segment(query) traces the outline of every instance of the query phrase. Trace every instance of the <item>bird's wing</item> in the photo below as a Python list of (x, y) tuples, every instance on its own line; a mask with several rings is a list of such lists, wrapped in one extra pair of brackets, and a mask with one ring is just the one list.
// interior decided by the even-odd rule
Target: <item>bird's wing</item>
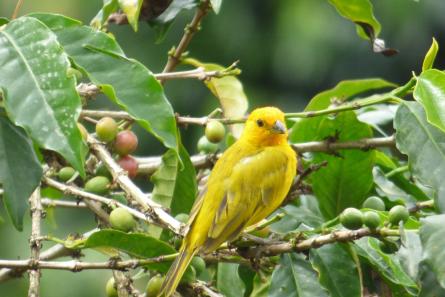
[(208, 231), (208, 238), (202, 250), (212, 250), (225, 241), (232, 240), (246, 227), (259, 221), (268, 215), (280, 205), (286, 194), (291, 181), (293, 177), (289, 177), (289, 172), (290, 156), (280, 149), (275, 147), (269, 147), (241, 159), (234, 167), (226, 185), (224, 196), (217, 209), (215, 217)]

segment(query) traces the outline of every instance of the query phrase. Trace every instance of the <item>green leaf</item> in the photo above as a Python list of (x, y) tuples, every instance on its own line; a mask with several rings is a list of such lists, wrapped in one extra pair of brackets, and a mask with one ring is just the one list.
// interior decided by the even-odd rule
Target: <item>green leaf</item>
[(138, 28), (139, 17), (143, 1), (144, 0), (118, 0), (119, 5), (120, 7), (127, 17), (129, 23), (132, 27), (135, 32), (137, 32)]
[(107, 21), (110, 15), (115, 12), (119, 9), (119, 4), (117, 0), (103, 0), (103, 5), (95, 17), (91, 20), (90, 25), (95, 28), (100, 30)]
[[(346, 207), (359, 206), (372, 186), (372, 179), (373, 151), (345, 150), (339, 152), (339, 157), (322, 153), (313, 153), (313, 163), (328, 161), (328, 165), (312, 174), (314, 192), (319, 200), (320, 211), (328, 218), (333, 218)], [(372, 131), (369, 126), (358, 121), (353, 112), (343, 112), (336, 117), (330, 116), (325, 116), (301, 119), (295, 122), (291, 130), (289, 138), (291, 142), (302, 142), (324, 140), (328, 137), (332, 137), (339, 133), (339, 141), (355, 140), (372, 136)], [(327, 109), (334, 102), (345, 102), (364, 92), (384, 88), (392, 87), (396, 85), (381, 79), (365, 79), (359, 80), (342, 81), (333, 88), (320, 93), (313, 97), (304, 111), (313, 111)]]
[(152, 199), (157, 202), (166, 207), (171, 208), (172, 214), (176, 215), (180, 213), (189, 213), (192, 207), (197, 194), (196, 172), (188, 154), (183, 145), (181, 143), (179, 154), (180, 157), (183, 162), (182, 168), (179, 159), (175, 152), (172, 150), (167, 151), (163, 156), (161, 165), (156, 172), (152, 175), (151, 180), (154, 184), (154, 188), (152, 194)]
[(86, 150), (76, 123), (81, 110), (81, 100), (75, 88), (75, 79), (66, 75), (69, 65), (68, 58), (52, 32), (42, 23), (34, 18), (22, 17), (9, 23), (0, 33), (0, 46), (3, 50), (0, 56), (0, 64), (3, 65), (0, 77), (0, 88), (3, 88), (5, 96), (5, 107), (11, 119), (15, 124), (24, 128), (29, 134), (41, 147), (58, 152), (79, 172), (81, 176), (86, 176), (83, 166)]
[(271, 284), (269, 291), (269, 297), (311, 297), (315, 296), (320, 297), (328, 296), (328, 294), (318, 281), (317, 272), (313, 270), (312, 265), (299, 254), (291, 253), (293, 254), (283, 254), (279, 264), (273, 272)]
[(316, 197), (306, 195), (302, 195), (298, 197), (299, 205), (289, 204), (282, 208), (280, 210), (286, 214), (281, 220), (271, 225), (271, 228), (274, 232), (283, 233), (283, 234), (291, 231), (295, 231), (301, 224), (311, 227), (316, 228), (320, 226), (325, 221), (319, 209), (318, 204)]
[(141, 126), (161, 141), (167, 147), (178, 151), (176, 120), (171, 106), (165, 95), (162, 87), (149, 70), (139, 62), (125, 57), (120, 47), (111, 37), (104, 33), (85, 26), (78, 26), (55, 31), (59, 41), (76, 64), (90, 79), (94, 83), (100, 86), (103, 93), (129, 113)]
[(433, 37), (431, 46), (425, 56), (422, 66), (422, 72), (432, 68), (439, 48), (438, 44), (435, 38)]
[(363, 23), (369, 26), (372, 30), (372, 37), (369, 32), (365, 32), (362, 27), (358, 27), (359, 35), (363, 38), (367, 38), (372, 39), (378, 36), (382, 27), (373, 14), (373, 7), (371, 2), (367, 0), (329, 0), (329, 3), (334, 6), (340, 15), (345, 18), (357, 24)]
[(41, 13), (31, 13), (27, 16), (35, 18), (42, 22), (49, 28), (53, 31), (64, 29), (69, 27), (73, 27), (78, 26), (83, 24), (79, 21), (59, 14)]
[[(326, 161), (328, 165), (311, 174), (312, 185), (314, 193), (318, 200), (320, 209), (324, 216), (329, 219), (337, 216), (344, 209), (348, 207), (359, 207), (367, 196), (373, 184), (372, 170), (374, 161), (374, 151), (348, 150), (339, 150), (336, 155), (324, 153), (313, 153), (312, 163), (319, 163)], [(334, 137), (338, 134), (337, 141), (350, 141), (364, 138), (368, 138), (372, 136), (372, 129), (367, 125), (358, 121), (354, 112), (343, 112), (334, 118), (325, 116), (318, 119), (305, 119), (296, 123), (293, 128), (292, 142), (301, 142), (323, 140), (329, 137)]]
[[(90, 235), (86, 241), (84, 247), (89, 248), (109, 247), (114, 248), (129, 254), (129, 255), (140, 258), (149, 258), (176, 253), (176, 250), (164, 242), (157, 239), (141, 233), (127, 233), (111, 229), (109, 230), (101, 230)], [(157, 270), (162, 272), (166, 272), (172, 262), (160, 262), (146, 265), (151, 269)]]
[(404, 238), (403, 243), (397, 253), (400, 259), (400, 262), (402, 266), (407, 273), (413, 280), (417, 280), (419, 275), (419, 265), (422, 260), (422, 247), (419, 235), (416, 231), (405, 230), (405, 234)]
[(16, 228), (21, 231), (23, 227), (23, 217), (28, 205), (28, 199), (39, 184), (41, 179), (43, 170), (33, 149), (33, 144), (22, 129), (13, 125), (6, 117), (0, 115), (0, 182), (4, 191), (3, 196), (3, 201), (8, 214)]
[(441, 287), (437, 280), (437, 278), (433, 271), (431, 269), (427, 264), (422, 262), (421, 269), (420, 268), (421, 272), (420, 280), (421, 290), (418, 296), (419, 297), (428, 297), (445, 296), (445, 289)]
[(379, 247), (379, 241), (375, 238), (367, 237), (369, 238), (362, 238), (354, 242), (358, 255), (365, 259), (385, 281), (389, 284), (393, 291), (399, 291), (401, 295), (399, 296), (408, 296), (416, 293), (418, 289), (416, 284), (405, 271), (401, 265), (399, 259), (396, 255), (389, 255), (382, 252)]
[(413, 93), (414, 98), (423, 106), (426, 112), (428, 122), (445, 132), (445, 73), (435, 69), (425, 70), (417, 79), (417, 83)]
[[(385, 177), (392, 182), (399, 188), (408, 194), (412, 195), (416, 200), (425, 201), (430, 199), (418, 186), (406, 178), (402, 172), (399, 172), (389, 177)], [(398, 167), (399, 167), (393, 160), (384, 153), (380, 151), (376, 151), (376, 164), (385, 174), (390, 172)]]
[(211, 5), (213, 10), (216, 14), (218, 14), (220, 10), (222, 2), (222, 0), (210, 0)]
[(236, 297), (243, 296), (245, 291), (245, 286), (238, 273), (239, 264), (231, 263), (218, 263), (217, 278), (217, 289), (227, 297)]
[(369, 79), (349, 80), (341, 81), (333, 88), (322, 92), (313, 97), (305, 109), (305, 111), (312, 111), (324, 109), (328, 108), (331, 105), (332, 101), (338, 101), (342, 102), (351, 100), (356, 96), (362, 93), (379, 89), (392, 87), (396, 87), (396, 85), (392, 83), (382, 79), (376, 78), (371, 78)]
[(359, 272), (356, 264), (348, 252), (343, 244), (330, 244), (319, 248), (310, 250), (310, 260), (314, 268), (319, 274), (320, 283), (327, 289), (332, 297), (348, 297), (361, 296), (361, 286)]
[(9, 21), (10, 20), (4, 17), (0, 17), (0, 26), (1, 26), (8, 23)]
[[(244, 116), (248, 108), (248, 100), (244, 92), (242, 83), (234, 76), (226, 76), (219, 78), (212, 78), (204, 82), (209, 89), (219, 101), (224, 113), (224, 116), (228, 118), (240, 118)], [(195, 59), (188, 58), (183, 62), (197, 67), (202, 67), (207, 71), (221, 71), (225, 69), (224, 67), (216, 64), (206, 63), (201, 62)], [(242, 130), (242, 124), (238, 124), (236, 125), (231, 125), (230, 128), (234, 136), (239, 137)]]
[(270, 287), (271, 281), (271, 277), (268, 277), (264, 280), (256, 274), (253, 280), (253, 289), (251, 295), (250, 293), (250, 297), (269, 297), (269, 296), (268, 292)]
[(445, 249), (443, 248), (445, 244), (445, 215), (435, 215), (421, 219), (420, 237), (422, 244), (424, 252), (423, 257), (432, 269), (438, 281), (443, 288), (445, 288)]
[(419, 178), (421, 182), (432, 187), (436, 192), (435, 198), (436, 204), (441, 211), (445, 211), (445, 185), (443, 182), (443, 176), (445, 176), (445, 148), (443, 144), (445, 143), (445, 134), (440, 130), (427, 122), (425, 112), (419, 103), (415, 102), (404, 102), (399, 108), (396, 114), (394, 125), (396, 130), (396, 143), (399, 150), (403, 153), (407, 155), (410, 167), (414, 176)]

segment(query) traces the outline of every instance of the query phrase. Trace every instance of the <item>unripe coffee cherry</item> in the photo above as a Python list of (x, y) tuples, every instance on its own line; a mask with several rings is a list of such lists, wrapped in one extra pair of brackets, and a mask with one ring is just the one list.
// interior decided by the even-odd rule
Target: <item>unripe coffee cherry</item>
[(107, 281), (106, 286), (106, 293), (107, 297), (118, 297), (118, 293), (116, 288), (115, 287), (115, 281), (113, 277), (112, 277)]
[(361, 211), (355, 208), (347, 208), (341, 213), (340, 217), (340, 221), (342, 225), (348, 229), (355, 230), (360, 228), (363, 224), (363, 215)]
[(127, 232), (132, 230), (136, 226), (136, 222), (132, 215), (124, 208), (118, 207), (111, 212), (109, 218), (112, 228), (122, 231)]
[(215, 153), (218, 149), (218, 145), (210, 142), (205, 136), (202, 136), (199, 140), (197, 145), (198, 151), (202, 153), (206, 153), (210, 154), (211, 153)]
[(220, 122), (216, 120), (211, 120), (206, 124), (205, 131), (205, 135), (208, 140), (213, 143), (218, 143), (222, 140), (224, 139), (225, 133), (225, 129), (224, 125)]
[(69, 180), (73, 177), (76, 172), (74, 168), (67, 166), (69, 167), (64, 167), (61, 169), (59, 171), (57, 175), (60, 180), (65, 182)]
[(392, 207), (389, 212), (389, 216), (388, 218), (389, 222), (393, 225), (398, 225), (400, 221), (406, 222), (408, 220), (409, 214), (409, 213), (406, 207), (401, 205), (397, 205), (393, 207)]
[(113, 118), (109, 117), (104, 117), (97, 122), (95, 130), (96, 130), (96, 134), (99, 140), (106, 142), (110, 142), (115, 139), (116, 136), (118, 132), (118, 126), (116, 122)]
[(376, 196), (371, 196), (364, 201), (362, 207), (364, 208), (368, 208), (380, 211), (384, 211), (385, 209), (385, 204), (381, 198)]
[(160, 292), (160, 289), (165, 278), (159, 275), (155, 275), (148, 281), (146, 289), (146, 297), (157, 297)]
[(110, 185), (110, 181), (106, 177), (102, 176), (96, 176), (86, 182), (85, 186), (85, 190), (88, 192), (101, 195), (107, 193)]

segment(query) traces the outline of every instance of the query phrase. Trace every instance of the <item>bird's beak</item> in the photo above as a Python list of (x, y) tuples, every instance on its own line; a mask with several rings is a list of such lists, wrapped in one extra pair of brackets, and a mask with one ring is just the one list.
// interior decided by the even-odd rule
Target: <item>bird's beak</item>
[(271, 132), (275, 134), (285, 134), (286, 132), (286, 127), (284, 123), (278, 120), (277, 119), (271, 129)]

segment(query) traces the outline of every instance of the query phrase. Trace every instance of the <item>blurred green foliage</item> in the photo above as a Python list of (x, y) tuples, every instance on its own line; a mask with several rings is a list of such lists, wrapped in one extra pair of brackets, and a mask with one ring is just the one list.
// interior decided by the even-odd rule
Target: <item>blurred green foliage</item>
[[(359, 38), (355, 33), (355, 26), (338, 15), (333, 7), (326, 1), (302, 0), (264, 1), (224, 1), (219, 15), (210, 14), (203, 22), (201, 31), (194, 38), (188, 50), (191, 56), (207, 62), (229, 65), (236, 60), (241, 60), (239, 65), (243, 72), (240, 77), (249, 98), (251, 108), (263, 105), (275, 105), (289, 112), (301, 111), (310, 97), (344, 79), (379, 77), (397, 83), (405, 83), (411, 75), (411, 71), (420, 72), (423, 58), (434, 36), (442, 47), (445, 39), (444, 1), (416, 1), (408, 0), (374, 1), (375, 14), (382, 25), (381, 38), (385, 39), (387, 45), (398, 49), (401, 53), (391, 58), (372, 53), (368, 42)], [(110, 29), (128, 56), (139, 60), (154, 72), (161, 72), (166, 61), (168, 50), (179, 41), (185, 24), (192, 18), (192, 12), (185, 12), (175, 22), (162, 44), (154, 44), (155, 33), (148, 25), (140, 24), (137, 34), (128, 26), (111, 25)], [(92, 270), (76, 274), (64, 271), (47, 270), (42, 276), (42, 296), (104, 296), (105, 281), (110, 277), (109, 273), (98, 273)], [(201, 82), (192, 80), (167, 81), (166, 93), (176, 112), (185, 115), (201, 116), (207, 114), (219, 105)], [(49, 0), (25, 1), (19, 15), (34, 12), (46, 12), (59, 13), (81, 20), (87, 24), (101, 7), (101, 0)], [(57, 209), (54, 220), (45, 220), (44, 233), (62, 237), (72, 230), (73, 221), (79, 234), (96, 226), (90, 211)], [(5, 259), (27, 258), (29, 254), (28, 237), (22, 235), (30, 233), (30, 218), (26, 217), (23, 233), (17, 232), (8, 220), (0, 222), (0, 258)], [(0, 284), (0, 296), (26, 296), (28, 281), (25, 276)], [(138, 137), (141, 143), (136, 155), (146, 155), (148, 151), (160, 154), (164, 149), (154, 138), (141, 130), (135, 129), (145, 137)], [(196, 143), (203, 131), (203, 127), (189, 127), (182, 132), (185, 145), (191, 154), (196, 153)], [(0, 5), (0, 16), (10, 17), (16, 4), (15, 0), (1, 0)], [(445, 51), (438, 53), (436, 68), (444, 69)], [(100, 97), (90, 105), (96, 108), (108, 106), (109, 102)], [(97, 252), (88, 252), (86, 260), (106, 260)], [(0, 206), (0, 217), (6, 217), (4, 209)], [(140, 180), (139, 184), (147, 186), (148, 180)], [(55, 221), (56, 225), (47, 222)]]

